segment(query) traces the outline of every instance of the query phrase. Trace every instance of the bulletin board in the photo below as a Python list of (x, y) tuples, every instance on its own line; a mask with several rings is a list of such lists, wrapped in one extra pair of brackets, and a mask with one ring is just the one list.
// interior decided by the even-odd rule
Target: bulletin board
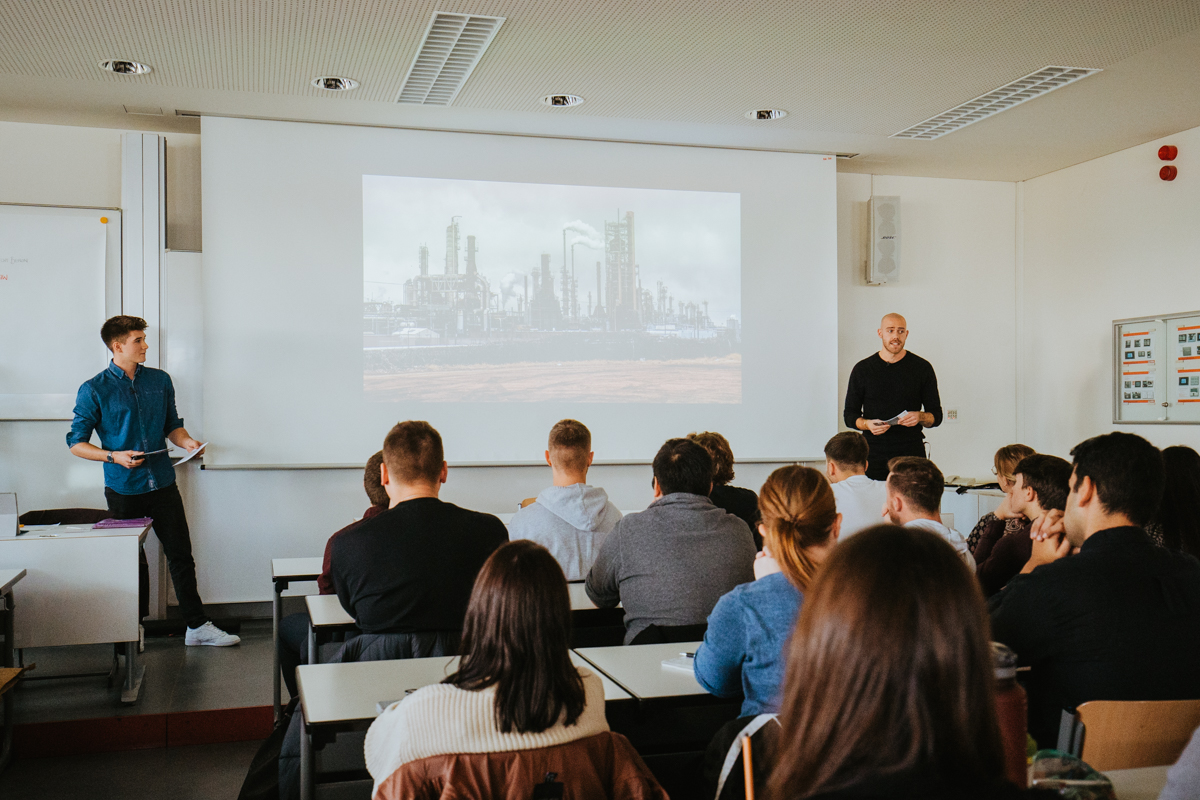
[(1113, 321), (1114, 376), (1113, 421), (1117, 423), (1180, 424), (1200, 424), (1200, 311)]

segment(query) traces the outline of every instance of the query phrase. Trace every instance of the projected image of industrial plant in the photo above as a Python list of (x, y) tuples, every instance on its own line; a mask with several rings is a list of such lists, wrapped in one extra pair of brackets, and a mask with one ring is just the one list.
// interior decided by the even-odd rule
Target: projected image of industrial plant
[(741, 403), (740, 202), (739, 194), (364, 176), (364, 395), (370, 401), (474, 402)]

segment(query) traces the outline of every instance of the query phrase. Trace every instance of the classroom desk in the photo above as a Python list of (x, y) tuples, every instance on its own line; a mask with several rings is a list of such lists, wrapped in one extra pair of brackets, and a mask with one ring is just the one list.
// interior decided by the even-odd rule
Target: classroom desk
[(337, 595), (307, 595), (305, 601), (310, 621), (308, 637), (308, 664), (320, 664), (320, 647), (326, 637), (338, 631), (356, 631), (355, 620), (344, 610)]
[(684, 652), (695, 652), (702, 642), (695, 642), (585, 648), (575, 650), (579, 655), (639, 701), (684, 698), (712, 697), (699, 684), (692, 673), (662, 666), (662, 660), (675, 657)]
[(17, 537), (0, 537), (0, 568), (23, 568), (28, 572), (22, 584), (23, 601), (14, 613), (13, 645), (20, 648), (107, 643), (123, 644), (125, 655), (125, 674), (120, 702), (127, 704), (137, 702), (145, 669), (137, 663), (140, 634), (139, 574), (140, 548), (152, 526), (132, 528), (98, 528), (83, 524), (32, 529)]
[(307, 581), (315, 581), (321, 573), (323, 564), (323, 557), (308, 557), (306, 558), (280, 558), (272, 559), (273, 605), (273, 656), (274, 662), (273, 701), (274, 719), (277, 724), (281, 716), (281, 667), (279, 661), (279, 630), (282, 612), (282, 595), (292, 582)]
[[(0, 667), (11, 668), (15, 666), (14, 651), (14, 613), (13, 586), (26, 576), (26, 569), (7, 568), (0, 570), (0, 612), (3, 616), (3, 620), (0, 624), (0, 632), (4, 637), (3, 649), (0, 653)], [(0, 743), (0, 774), (4, 771), (11, 757), (12, 749), (12, 737), (14, 725), (14, 692), (11, 690), (5, 693), (3, 700), (3, 731)]]
[[(301, 799), (310, 800), (315, 795), (314, 752), (318, 740), (346, 730), (365, 729), (378, 715), (378, 704), (393, 702), (404, 697), (407, 690), (416, 689), (439, 682), (457, 668), (458, 656), (346, 663), (302, 665), (297, 671), (303, 729), (301, 739)], [(573, 664), (590, 668), (599, 675), (603, 684), (606, 702), (629, 700), (631, 696), (573, 652), (569, 654)]]
[(1114, 792), (1118, 800), (1156, 800), (1166, 783), (1169, 766), (1150, 767), (1114, 770), (1104, 773), (1113, 784)]
[(584, 582), (569, 582), (568, 587), (571, 608), (573, 612), (591, 610), (599, 609), (587, 595), (584, 586)]

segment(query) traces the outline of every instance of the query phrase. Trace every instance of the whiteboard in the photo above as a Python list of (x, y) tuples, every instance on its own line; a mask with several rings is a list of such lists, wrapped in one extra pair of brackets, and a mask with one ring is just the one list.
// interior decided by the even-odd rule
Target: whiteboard
[(121, 213), (114, 209), (12, 205), (0, 204), (0, 351), (0, 420), (71, 419), (78, 386), (105, 368), (109, 355), (98, 334), (107, 317), (120, 313)]

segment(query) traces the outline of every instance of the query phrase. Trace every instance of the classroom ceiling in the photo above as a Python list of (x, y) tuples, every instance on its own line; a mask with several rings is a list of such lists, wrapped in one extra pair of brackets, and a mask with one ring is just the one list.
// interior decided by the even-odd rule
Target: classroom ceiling
[[(1200, 3), (1195, 0), (842, 0), (274, 0), (0, 0), (0, 119), (149, 130), (198, 132), (198, 120), (182, 113), (856, 154), (838, 165), (842, 171), (998, 180), (1022, 180), (1200, 125)], [(405, 105), (394, 102), (434, 11), (504, 16), (506, 20), (454, 103), (446, 107)], [(1100, 73), (933, 141), (893, 140), (890, 135), (1047, 65), (1102, 68)], [(154, 67), (149, 76), (117, 76), (98, 69), (97, 62), (111, 57), (139, 60)], [(361, 85), (337, 95), (309, 85), (319, 75), (349, 76)], [(586, 103), (570, 109), (548, 108), (540, 98), (558, 92), (581, 95)], [(742, 115), (755, 108), (784, 108), (787, 118), (753, 123)], [(127, 113), (125, 108), (162, 110), (161, 117)]]

